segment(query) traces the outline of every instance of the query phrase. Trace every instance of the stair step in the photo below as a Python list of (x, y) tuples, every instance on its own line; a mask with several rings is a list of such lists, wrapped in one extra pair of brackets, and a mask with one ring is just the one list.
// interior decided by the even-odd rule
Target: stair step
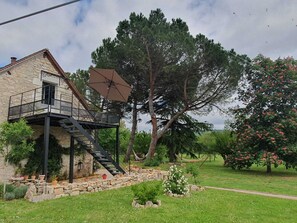
[(98, 152), (93, 152), (99, 157), (105, 157), (102, 153)]
[[(82, 145), (86, 146), (86, 151), (92, 155), (96, 161), (98, 161), (107, 170), (113, 175), (120, 174), (123, 170), (116, 164), (114, 162), (109, 154), (95, 141), (95, 137), (85, 128), (72, 117), (69, 117), (71, 118), (60, 120), (59, 122), (60, 126), (65, 129), (68, 133), (74, 137), (76, 141)], [(82, 127), (85, 131), (79, 131)]]
[[(77, 132), (73, 132), (73, 135), (76, 136), (84, 136), (84, 134), (83, 134), (78, 130)], [(69, 132), (71, 132), (70, 130)]]
[(101, 158), (97, 159), (99, 162), (111, 162), (107, 159), (104, 159)]
[(113, 165), (112, 162), (101, 162), (102, 165)]
[(87, 141), (85, 140), (90, 141), (87, 137), (79, 136), (81, 137), (78, 136), (74, 136), (75, 138), (82, 141)]
[(72, 128), (76, 127), (73, 125), (68, 125), (64, 124), (62, 126), (67, 129)]
[(81, 132), (77, 129), (73, 129), (75, 130), (68, 130), (68, 132), (74, 134), (79, 133)]

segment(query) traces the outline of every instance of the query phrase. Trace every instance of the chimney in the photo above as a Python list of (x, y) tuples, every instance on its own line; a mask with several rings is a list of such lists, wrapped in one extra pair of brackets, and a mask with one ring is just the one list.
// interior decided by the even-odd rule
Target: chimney
[(11, 57), (11, 64), (15, 64), (17, 59), (16, 57)]

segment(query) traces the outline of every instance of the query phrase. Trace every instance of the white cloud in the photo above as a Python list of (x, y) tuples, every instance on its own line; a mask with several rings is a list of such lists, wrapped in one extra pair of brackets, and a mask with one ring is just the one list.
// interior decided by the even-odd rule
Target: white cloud
[[(161, 8), (168, 20), (175, 18), (181, 18), (188, 24), (190, 31), (193, 35), (201, 33), (212, 39), (216, 42), (220, 42), (226, 49), (234, 48), (236, 52), (253, 57), (260, 53), (273, 58), (291, 56), (297, 58), (297, 13), (297, 5), (295, 1), (285, 0), (191, 0), (152, 0), (148, 1), (130, 0), (82, 0), (76, 3), (15, 22), (0, 26), (0, 66), (8, 64), (11, 56), (22, 57), (44, 48), (48, 48), (65, 71), (74, 72), (78, 69), (87, 69), (91, 64), (91, 54), (101, 43), (103, 38), (109, 37), (114, 38), (116, 34), (116, 28), (119, 22), (129, 18), (130, 12), (142, 13), (147, 16), (152, 9)], [(67, 2), (66, 0), (1, 0), (0, 5), (0, 23), (8, 20), (50, 7)]]

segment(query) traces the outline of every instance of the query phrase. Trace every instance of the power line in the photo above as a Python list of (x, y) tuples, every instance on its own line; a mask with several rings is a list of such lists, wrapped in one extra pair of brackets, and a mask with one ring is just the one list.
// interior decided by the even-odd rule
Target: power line
[(19, 20), (32, 16), (42, 13), (55, 9), (61, 7), (77, 2), (82, 0), (74, 0), (69, 2), (68, 2), (58, 5), (42, 10), (32, 13), (26, 15), (13, 19), (0, 23), (0, 26), (6, 24), (17, 21), (18, 20)]

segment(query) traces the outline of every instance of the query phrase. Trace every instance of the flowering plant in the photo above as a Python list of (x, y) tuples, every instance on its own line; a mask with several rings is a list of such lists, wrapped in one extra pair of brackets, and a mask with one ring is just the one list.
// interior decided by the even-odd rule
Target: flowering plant
[(230, 167), (233, 169), (237, 169), (239, 170), (245, 168), (250, 168), (254, 162), (254, 154), (249, 153), (251, 152), (240, 150), (239, 149), (237, 150), (231, 149), (230, 154), (226, 156), (225, 161), (225, 166)]
[(266, 166), (267, 168), (266, 172), (270, 174), (272, 165), (277, 166), (284, 163), (287, 168), (297, 166), (297, 157), (292, 156), (294, 149), (286, 149), (291, 145), (296, 145), (297, 123), (297, 111), (296, 107), (297, 97), (297, 88), (296, 84), (297, 80), (297, 61), (291, 58), (278, 59), (274, 61), (259, 54), (252, 62), (252, 69), (247, 72), (246, 85), (238, 91), (238, 98), (245, 106), (233, 110), (235, 117), (235, 123), (231, 124), (237, 136), (237, 140), (234, 151), (229, 158), (232, 168), (247, 168), (254, 163)]
[(168, 179), (163, 182), (163, 184), (164, 192), (168, 194), (173, 194), (186, 195), (189, 191), (189, 187), (188, 182), (184, 175), (182, 171), (175, 166), (177, 165), (172, 165), (169, 170), (169, 174)]

